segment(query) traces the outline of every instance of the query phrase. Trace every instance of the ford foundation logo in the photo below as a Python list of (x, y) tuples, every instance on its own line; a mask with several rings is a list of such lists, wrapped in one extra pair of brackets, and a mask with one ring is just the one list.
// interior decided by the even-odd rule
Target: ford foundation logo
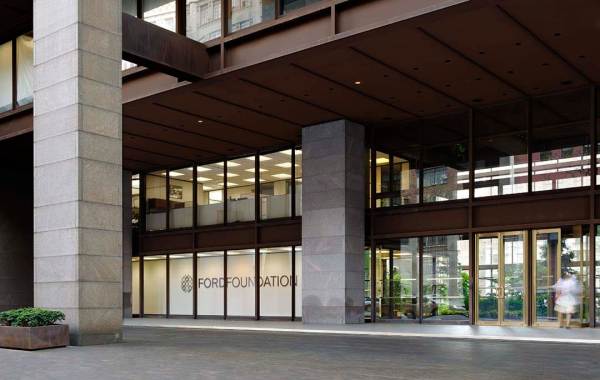
[(181, 287), (182, 291), (186, 293), (190, 293), (192, 291), (194, 282), (192, 276), (188, 274), (189, 275), (184, 275), (181, 280)]

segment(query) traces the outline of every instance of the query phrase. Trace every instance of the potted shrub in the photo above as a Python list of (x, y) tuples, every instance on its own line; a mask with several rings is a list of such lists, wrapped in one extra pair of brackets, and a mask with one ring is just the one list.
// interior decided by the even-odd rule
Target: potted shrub
[(63, 347), (68, 345), (69, 341), (69, 332), (68, 325), (56, 324), (65, 318), (64, 312), (48, 310), (37, 308), (23, 308), (2, 312), (0, 314), (0, 348), (7, 348), (29, 350), (35, 350), (56, 347)]

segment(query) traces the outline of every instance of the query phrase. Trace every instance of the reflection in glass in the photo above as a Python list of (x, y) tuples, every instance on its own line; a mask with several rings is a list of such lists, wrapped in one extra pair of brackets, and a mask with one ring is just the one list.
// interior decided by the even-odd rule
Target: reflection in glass
[(255, 317), (255, 290), (256, 286), (255, 269), (255, 249), (227, 251), (227, 313), (228, 317)]
[(467, 147), (467, 143), (457, 143), (428, 149), (424, 151), (423, 166), (423, 200), (425, 203), (461, 199), (467, 199), (469, 196), (469, 165)]
[(459, 235), (451, 235), (447, 236), (433, 236), (423, 238), (423, 318), (433, 320), (468, 321), (469, 311), (469, 241), (467, 236)]
[(169, 227), (173, 229), (191, 227), (193, 224), (193, 167), (170, 171), (169, 188)]
[(123, 0), (122, 3), (122, 9), (123, 13), (125, 13), (135, 17), (137, 17), (137, 4), (138, 0)]
[[(227, 206), (227, 223), (250, 221), (255, 221), (255, 206), (254, 202), (255, 192), (255, 157), (251, 156), (231, 161), (227, 161), (227, 195), (228, 199)], [(223, 178), (224, 174), (222, 172), (219, 176)], [(223, 182), (219, 183), (223, 186)]]
[(516, 321), (520, 322), (524, 321), (525, 294), (525, 246), (523, 234), (515, 235), (503, 235), (503, 284), (502, 299), (503, 313), (502, 317), (504, 321)]
[(376, 207), (390, 207), (418, 203), (419, 201), (419, 177), (417, 163), (418, 152), (410, 153), (404, 158), (379, 151), (376, 151), (376, 171), (375, 169), (376, 181), (375, 188), (376, 194)]
[(221, 0), (186, 0), (186, 36), (197, 41), (202, 42), (208, 41), (217, 38), (221, 36)]
[(281, 248), (264, 248), (260, 250), (260, 312), (261, 316), (270, 317), (291, 317), (292, 295), (292, 288), (294, 281), (292, 277), (292, 247), (283, 247)]
[(282, 0), (282, 13), (284, 14), (288, 12), (296, 10), (311, 4), (318, 2), (322, 0)]
[(23, 35), (18, 37), (16, 41), (17, 55), (16, 59), (17, 63), (17, 105), (22, 106), (33, 102), (33, 35)]
[(193, 271), (193, 254), (171, 254), (169, 257), (169, 315), (193, 315), (193, 290), (194, 286)]
[(363, 275), (364, 303), (364, 315), (365, 319), (371, 319), (371, 311), (373, 304), (371, 294), (371, 257), (371, 251), (369, 247), (365, 247), (363, 255), (363, 268), (364, 266)]
[(419, 296), (418, 281), (418, 238), (407, 238), (382, 244), (377, 250), (376, 257), (376, 277), (377, 317), (384, 319), (402, 319), (413, 320), (418, 318), (418, 300)]
[(140, 212), (140, 174), (136, 174), (132, 176), (131, 184), (132, 200), (132, 224), (135, 225), (139, 224)]
[(533, 134), (532, 138), (533, 148), (532, 158), (533, 168), (533, 191), (540, 191), (589, 186), (590, 182), (590, 162), (589, 121), (590, 109), (589, 100), (590, 90), (584, 89), (536, 99), (533, 105)]
[(273, 19), (275, 15), (275, 0), (227, 0), (231, 2), (229, 5), (228, 32), (234, 32), (265, 21)]
[[(261, 220), (276, 218), (290, 217), (292, 204), (291, 193), (292, 180), (291, 159), (290, 155), (283, 152), (277, 152), (260, 156), (260, 200)], [(249, 171), (254, 172), (254, 169), (246, 169)]]
[(517, 102), (503, 105), (485, 108), (484, 112), (474, 114), (474, 122), (475, 170), (474, 174), (475, 180), (475, 197), (483, 197), (522, 193), (528, 191), (527, 120), (527, 104), (523, 102)]
[(225, 287), (224, 270), (224, 251), (218, 251), (216, 252), (203, 252), (197, 254), (197, 284), (198, 288), (197, 299), (197, 314), (200, 316), (223, 316), (224, 312), (224, 291)]
[(144, 273), (144, 311), (143, 309), (144, 314), (153, 315), (166, 315), (166, 273), (166, 256), (163, 255), (159, 256), (143, 257)]
[(295, 318), (302, 318), (302, 246), (296, 246), (295, 249)]
[(477, 298), (478, 304), (478, 319), (482, 321), (498, 321), (499, 303), (499, 296), (498, 292), (499, 284), (499, 269), (500, 265), (499, 258), (499, 242), (498, 237), (480, 237), (478, 240), (478, 266), (477, 270), (478, 280)]
[(537, 232), (535, 241), (534, 252), (536, 260), (534, 278), (536, 291), (535, 292), (535, 308), (536, 322), (554, 322), (558, 321), (558, 316), (555, 310), (555, 295), (554, 286), (560, 277), (560, 231), (552, 231), (550, 232)]
[(295, 148), (295, 184), (296, 188), (295, 193), (295, 210), (297, 216), (302, 216), (302, 148)]
[(210, 164), (197, 167), (197, 201), (198, 205), (197, 214), (197, 222), (199, 226), (210, 225), (223, 224), (224, 220), (224, 187), (223, 182), (224, 162), (214, 164)]
[(176, 0), (143, 0), (143, 19), (146, 21), (161, 27), (170, 31), (176, 32)]
[(146, 230), (151, 231), (162, 230), (166, 229), (166, 213), (167, 209), (166, 188), (166, 171), (159, 171), (151, 173), (146, 176)]
[(13, 89), (12, 78), (12, 42), (10, 41), (0, 45), (0, 112), (4, 112), (12, 109), (13, 104), (12, 93)]

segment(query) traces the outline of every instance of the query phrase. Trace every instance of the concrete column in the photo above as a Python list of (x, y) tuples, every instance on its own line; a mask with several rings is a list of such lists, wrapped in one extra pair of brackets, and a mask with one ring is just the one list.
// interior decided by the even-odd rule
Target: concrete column
[(302, 314), (304, 323), (322, 323), (331, 324), (360, 323), (364, 322), (363, 255), (365, 240), (364, 224), (365, 214), (365, 132), (363, 126), (344, 120), (337, 121), (304, 128), (302, 141), (303, 159), (302, 218), (303, 272), (302, 291), (303, 299)]
[(71, 333), (71, 343), (77, 345), (109, 343), (120, 340), (122, 320), (122, 219), (121, 60), (121, 0), (34, 0), (34, 302), (35, 306), (65, 311)]
[(132, 219), (132, 173), (129, 171), (123, 171), (123, 268), (123, 272), (122, 276), (123, 280), (123, 318), (132, 318), (132, 302), (131, 298), (132, 294), (132, 262), (132, 227), (131, 223)]

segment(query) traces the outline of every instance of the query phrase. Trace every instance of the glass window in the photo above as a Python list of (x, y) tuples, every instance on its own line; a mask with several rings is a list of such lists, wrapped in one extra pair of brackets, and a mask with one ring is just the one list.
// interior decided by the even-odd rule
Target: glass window
[(201, 316), (223, 316), (224, 312), (224, 291), (225, 287), (224, 270), (224, 252), (219, 251), (215, 252), (203, 252), (197, 254), (197, 271), (198, 285), (197, 302), (197, 314)]
[[(267, 219), (291, 217), (291, 188), (292, 184), (291, 155), (281, 152), (274, 153), (260, 156), (260, 201), (261, 219)], [(254, 172), (254, 169), (247, 169), (247, 171)]]
[(532, 160), (533, 166), (533, 191), (542, 191), (586, 186), (590, 186), (590, 145), (589, 141), (590, 131), (590, 90), (586, 89), (536, 99), (533, 103), (533, 134), (532, 138), (533, 146)]
[(423, 238), (423, 319), (434, 320), (469, 321), (469, 241), (467, 235), (450, 235), (448, 236), (432, 236)]
[(292, 247), (283, 247), (281, 248), (264, 248), (260, 250), (260, 315), (266, 317), (291, 317), (292, 295), (292, 288), (293, 284), (292, 273)]
[(193, 223), (193, 167), (170, 171), (169, 176), (169, 205), (170, 209), (169, 226), (172, 229), (192, 227)]
[(17, 55), (16, 60), (17, 62), (17, 104), (20, 106), (32, 103), (33, 99), (33, 39), (32, 35), (22, 35), (16, 39)]
[(146, 21), (171, 31), (176, 32), (176, 0), (143, 0), (143, 19)]
[(423, 202), (437, 202), (460, 199), (469, 199), (469, 164), (468, 141), (468, 120), (465, 114), (428, 120), (424, 121), (422, 127), (425, 134), (423, 160)]
[(264, 21), (274, 19), (275, 13), (275, 0), (229, 0), (230, 2), (229, 6), (228, 31), (233, 32), (246, 28)]
[(208, 41), (217, 38), (221, 36), (221, 0), (186, 0), (186, 36), (200, 42)]
[(295, 148), (295, 184), (296, 188), (295, 193), (295, 210), (297, 216), (302, 216), (302, 148)]
[(122, 60), (122, 65), (121, 69), (122, 71), (127, 70), (133, 68), (137, 66), (135, 63), (124, 60)]
[(0, 45), (0, 112), (4, 112), (12, 109), (13, 104), (13, 100), (12, 96), (13, 92), (12, 67), (12, 42), (10, 41)]
[(166, 188), (166, 171), (159, 171), (151, 173), (146, 176), (146, 205), (147, 209), (146, 214), (146, 230), (151, 231), (162, 230), (166, 229), (166, 213), (167, 209)]
[(140, 315), (140, 262), (139, 257), (132, 257), (132, 292), (131, 294), (132, 312), (133, 315)]
[(255, 317), (255, 249), (227, 251), (227, 311), (228, 317)]
[(524, 101), (485, 109), (474, 114), (475, 174), (474, 172), (475, 182), (475, 197), (484, 197), (528, 192), (527, 117), (527, 105)]
[(166, 256), (162, 255), (163, 256), (152, 256), (143, 258), (144, 272), (144, 314), (153, 315), (166, 315), (166, 273)]
[(282, 13), (286, 14), (285, 13), (296, 10), (311, 4), (321, 1), (322, 0), (282, 0), (281, 5), (282, 3)]
[(193, 290), (194, 286), (193, 271), (193, 254), (171, 254), (169, 257), (169, 315), (193, 315)]
[(296, 246), (295, 249), (295, 318), (302, 318), (302, 246)]
[(132, 196), (132, 224), (136, 225), (139, 223), (140, 211), (140, 174), (136, 174), (132, 176), (131, 186)]
[[(255, 221), (255, 206), (254, 202), (255, 192), (255, 157), (251, 156), (245, 158), (229, 161), (227, 163), (227, 195), (228, 199), (227, 212), (228, 223), (251, 221)], [(223, 179), (223, 172), (219, 175)]]
[(197, 167), (197, 199), (198, 207), (197, 212), (198, 214), (197, 219), (198, 225), (202, 226), (207, 225), (215, 225), (224, 223), (224, 186), (223, 182), (224, 162), (206, 165)]
[(419, 201), (419, 174), (417, 165), (419, 154), (417, 150), (412, 150), (401, 156), (396, 154), (391, 154), (378, 151), (376, 153), (375, 169), (376, 181), (375, 189), (376, 193), (376, 207), (390, 207), (418, 203)]
[(376, 292), (377, 302), (376, 307), (378, 319), (397, 319), (414, 320), (418, 318), (419, 299), (418, 250), (418, 238), (406, 238), (382, 243), (376, 253)]
[(122, 12), (131, 15), (135, 17), (137, 17), (137, 0), (123, 0), (122, 3)]
[(363, 257), (364, 276), (363, 280), (364, 296), (364, 318), (370, 320), (371, 318), (371, 310), (372, 306), (371, 291), (371, 252), (369, 247), (365, 247)]

